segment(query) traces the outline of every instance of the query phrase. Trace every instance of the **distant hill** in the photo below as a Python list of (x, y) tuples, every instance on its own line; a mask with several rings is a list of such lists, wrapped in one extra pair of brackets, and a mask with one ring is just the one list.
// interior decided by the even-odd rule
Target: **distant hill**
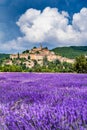
[(0, 59), (7, 58), (9, 58), (10, 54), (6, 54), (0, 53)]
[[(87, 46), (71, 46), (69, 47), (57, 47), (51, 50), (51, 51), (55, 52), (55, 54), (65, 57), (73, 59), (74, 58), (83, 54), (83, 55), (87, 55)], [(8, 54), (0, 53), (0, 59), (7, 58), (9, 58), (10, 54)]]
[(61, 56), (73, 59), (74, 58), (83, 54), (86, 55), (87, 55), (87, 46), (72, 46), (68, 47), (58, 47), (51, 50), (51, 51), (55, 52), (55, 54), (61, 55)]

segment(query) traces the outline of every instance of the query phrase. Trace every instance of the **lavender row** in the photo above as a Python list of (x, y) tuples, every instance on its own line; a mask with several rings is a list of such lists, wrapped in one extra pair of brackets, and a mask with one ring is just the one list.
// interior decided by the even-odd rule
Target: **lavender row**
[(0, 130), (2, 129), (7, 130), (87, 130), (87, 75), (85, 74), (65, 74), (39, 73), (1, 73), (0, 76)]

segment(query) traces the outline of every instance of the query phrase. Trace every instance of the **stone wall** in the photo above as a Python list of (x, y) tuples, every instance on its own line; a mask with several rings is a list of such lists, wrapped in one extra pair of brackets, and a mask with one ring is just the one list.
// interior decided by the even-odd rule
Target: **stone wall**
[(11, 54), (10, 57), (11, 59), (15, 59), (19, 57), (18, 56), (17, 54)]
[(21, 54), (20, 53), (19, 58), (23, 58), (28, 59), (29, 55), (30, 54)]

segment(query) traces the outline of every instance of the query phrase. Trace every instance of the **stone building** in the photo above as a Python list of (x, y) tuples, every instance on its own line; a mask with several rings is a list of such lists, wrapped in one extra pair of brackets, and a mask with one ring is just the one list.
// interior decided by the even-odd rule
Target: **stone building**
[(19, 54), (19, 58), (22, 58), (29, 59), (29, 54)]
[(15, 59), (19, 57), (18, 56), (17, 54), (11, 54), (10, 57), (11, 59)]
[[(56, 55), (55, 53), (50, 51), (46, 48), (42, 48), (42, 46), (38, 47), (40, 48), (34, 48), (30, 50), (29, 49), (29, 53), (25, 53), (19, 54), (19, 58), (25, 58), (26, 60), (26, 66), (30, 66), (29, 67), (31, 66), (32, 68), (33, 64), (33, 60), (36, 60), (38, 64), (42, 65), (43, 63), (43, 58), (46, 57), (47, 57), (48, 62), (49, 61), (53, 61), (57, 59), (61, 62), (75, 63), (74, 62), (74, 60), (73, 59), (69, 59), (61, 56)], [(18, 58), (18, 54), (14, 54), (10, 55), (11, 60), (12, 59), (14, 59)], [(29, 60), (30, 58), (31, 62), (29, 63), (28, 59)]]
[(32, 61), (27, 61), (23, 63), (24, 65), (25, 63), (26, 67), (30, 68), (34, 67), (34, 62)]
[(10, 60), (5, 60), (4, 65), (12, 65), (12, 61)]

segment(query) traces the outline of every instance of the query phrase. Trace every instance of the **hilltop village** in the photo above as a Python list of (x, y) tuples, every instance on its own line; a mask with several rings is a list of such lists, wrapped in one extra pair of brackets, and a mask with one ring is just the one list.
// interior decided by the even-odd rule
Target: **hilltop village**
[(74, 63), (74, 60), (73, 59), (69, 59), (55, 54), (54, 52), (50, 51), (47, 47), (43, 48), (41, 44), (39, 48), (34, 47), (33, 49), (29, 50), (27, 50), (21, 53), (22, 54), (17, 53), (19, 54), (12, 54), (10, 55), (10, 59), (7, 60), (3, 63), (6, 65), (14, 65), (12, 64), (19, 65), (23, 64), (27, 67), (30, 68), (34, 67), (35, 63), (40, 64), (38, 65), (43, 66), (43, 63), (45, 59), (50, 62), (52, 62), (56, 60), (59, 60), (62, 64), (62, 62), (73, 63)]

